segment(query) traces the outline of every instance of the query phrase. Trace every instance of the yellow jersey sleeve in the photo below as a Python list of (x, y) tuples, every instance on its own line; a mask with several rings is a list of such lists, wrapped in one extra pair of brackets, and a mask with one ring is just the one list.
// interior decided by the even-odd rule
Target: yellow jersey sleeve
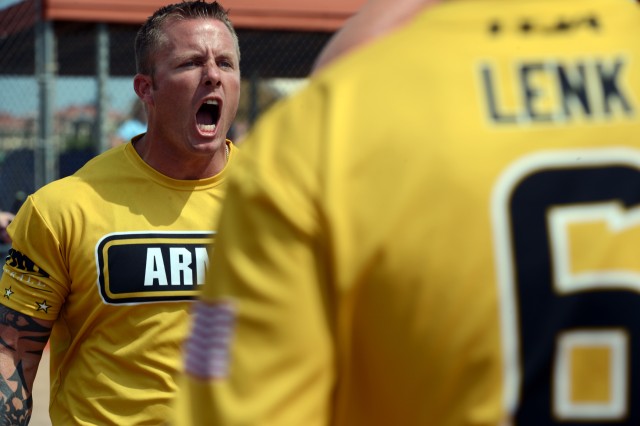
[(0, 284), (4, 295), (1, 302), (6, 306), (27, 315), (46, 320), (55, 320), (58, 316), (69, 290), (63, 283), (68, 282), (63, 254), (56, 235), (54, 235), (35, 205), (33, 197), (31, 196), (25, 200), (20, 213), (10, 225), (8, 230), (14, 241), (6, 259)]

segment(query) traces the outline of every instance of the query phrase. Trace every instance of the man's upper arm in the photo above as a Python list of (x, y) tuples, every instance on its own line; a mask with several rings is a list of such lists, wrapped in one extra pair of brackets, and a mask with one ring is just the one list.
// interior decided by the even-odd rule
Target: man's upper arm
[(8, 349), (9, 350), (18, 352), (21, 356), (26, 353), (40, 356), (47, 342), (53, 326), (54, 321), (39, 319), (29, 316), (3, 305), (0, 305), (0, 350), (4, 352)]
[[(248, 146), (230, 181), (207, 278), (190, 340), (187, 346), (188, 376), (179, 395), (177, 424), (203, 424), (207, 421), (222, 425), (241, 424), (286, 426), (327, 424), (333, 386), (333, 368), (332, 331), (326, 308), (326, 269), (321, 266), (322, 250), (318, 245), (318, 215), (315, 201), (318, 190), (317, 176), (306, 163), (301, 161), (297, 151), (276, 151), (281, 134), (274, 125), (262, 129), (260, 144)], [(294, 117), (279, 115), (275, 117), (290, 122), (305, 122)], [(306, 137), (304, 149), (312, 145)]]

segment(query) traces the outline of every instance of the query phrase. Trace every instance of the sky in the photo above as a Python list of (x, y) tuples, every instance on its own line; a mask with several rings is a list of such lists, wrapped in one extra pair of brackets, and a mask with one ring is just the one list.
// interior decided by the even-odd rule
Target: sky
[(7, 7), (11, 5), (19, 2), (23, 0), (0, 0), (0, 9)]

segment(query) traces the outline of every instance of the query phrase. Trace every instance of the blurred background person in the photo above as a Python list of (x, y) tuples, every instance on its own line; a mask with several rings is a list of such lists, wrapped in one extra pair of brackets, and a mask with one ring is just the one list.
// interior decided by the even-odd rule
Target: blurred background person
[(147, 128), (147, 118), (143, 103), (137, 98), (132, 104), (130, 113), (127, 119), (120, 124), (113, 135), (112, 146), (116, 146), (129, 141), (134, 137), (146, 132)]
[(15, 217), (14, 213), (4, 211), (0, 211), (0, 244), (11, 244), (11, 239), (7, 231), (7, 227), (12, 221)]
[(199, 302), (186, 357), (187, 374), (178, 396), (175, 424), (202, 425), (465, 426), (640, 425), (638, 352), (640, 348), (638, 226), (640, 193), (640, 11), (634, 2), (603, 0), (457, 0), (429, 6), (401, 27), (323, 68), (302, 91), (267, 112), (246, 140), (243, 155), (233, 173), (222, 213), (209, 282)]

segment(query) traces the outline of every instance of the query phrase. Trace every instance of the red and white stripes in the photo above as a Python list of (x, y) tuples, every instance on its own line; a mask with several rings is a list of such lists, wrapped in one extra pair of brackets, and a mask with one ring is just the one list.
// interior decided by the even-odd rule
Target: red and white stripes
[(229, 349), (235, 321), (235, 309), (230, 302), (221, 302), (214, 304), (210, 304), (203, 302), (196, 302), (193, 309), (193, 327), (190, 335), (186, 343), (186, 363), (185, 368), (187, 373), (202, 379), (222, 379), (226, 378), (229, 366)]

